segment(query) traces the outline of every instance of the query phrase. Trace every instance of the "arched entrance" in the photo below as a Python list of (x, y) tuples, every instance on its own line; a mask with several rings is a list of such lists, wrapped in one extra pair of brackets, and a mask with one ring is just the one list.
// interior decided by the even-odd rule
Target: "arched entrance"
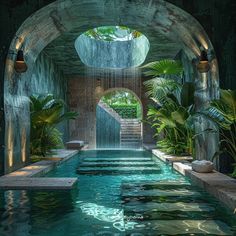
[[(154, 32), (158, 32), (166, 37), (175, 39), (181, 46), (188, 58), (189, 66), (192, 66), (194, 72), (193, 76), (197, 86), (197, 91), (195, 95), (197, 108), (199, 109), (218, 96), (218, 67), (216, 58), (214, 56), (214, 49), (209, 39), (201, 25), (190, 15), (179, 8), (169, 3), (162, 0), (152, 1), (143, 0), (136, 2), (125, 0), (114, 1), (96, 0), (81, 1), (75, 0), (60, 0), (52, 3), (36, 12), (25, 21), (16, 33), (16, 37), (12, 41), (7, 59), (6, 65), (4, 91), (5, 107), (4, 106), (6, 127), (5, 134), (5, 173), (24, 165), (25, 156), (29, 156), (28, 149), (29, 141), (29, 103), (28, 98), (31, 78), (34, 64), (40, 52), (52, 41), (66, 32), (76, 29), (79, 34), (90, 28), (101, 25), (125, 25), (131, 28), (134, 28), (142, 32), (149, 38)], [(209, 135), (202, 137), (201, 143), (197, 143), (197, 157), (201, 159), (206, 159), (214, 154), (216, 148), (217, 140)], [(192, 65), (192, 61), (198, 59), (202, 48), (206, 50), (211, 60), (211, 70), (206, 74), (202, 75), (197, 72), (194, 65)], [(27, 73), (17, 74), (14, 69), (15, 54), (19, 49), (23, 49), (28, 67)], [(206, 125), (202, 120), (198, 125), (198, 129), (205, 129)], [(202, 146), (204, 142), (204, 149), (200, 150)]]
[(124, 88), (112, 88), (105, 91), (100, 98), (96, 108), (96, 148), (122, 148), (137, 149), (142, 148), (143, 131), (142, 126), (143, 109), (141, 100), (134, 92), (128, 89)]

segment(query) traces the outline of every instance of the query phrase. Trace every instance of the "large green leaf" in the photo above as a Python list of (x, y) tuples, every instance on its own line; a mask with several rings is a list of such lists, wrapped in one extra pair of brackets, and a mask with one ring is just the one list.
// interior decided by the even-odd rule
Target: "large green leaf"
[(150, 70), (145, 71), (144, 74), (148, 76), (160, 77), (177, 76), (181, 76), (183, 72), (183, 67), (180, 61), (173, 60), (169, 59), (166, 59), (162, 60), (149, 63), (143, 66), (142, 68), (146, 68)]
[(77, 117), (78, 113), (74, 112), (64, 112), (64, 101), (60, 99), (55, 99), (52, 95), (45, 96), (30, 96), (31, 102), (31, 145), (30, 143), (31, 149), (31, 153), (34, 154), (44, 155), (51, 149), (62, 147), (61, 133), (54, 127), (59, 123), (66, 120), (73, 119)]
[(187, 111), (184, 107), (179, 107), (178, 110), (175, 111), (171, 113), (171, 115), (172, 119), (176, 121), (178, 123), (182, 125), (184, 125), (189, 116), (188, 112)]

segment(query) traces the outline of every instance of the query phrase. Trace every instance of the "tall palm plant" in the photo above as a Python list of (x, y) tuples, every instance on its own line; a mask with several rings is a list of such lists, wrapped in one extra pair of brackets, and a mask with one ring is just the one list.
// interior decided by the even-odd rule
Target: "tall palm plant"
[(194, 87), (193, 83), (185, 83), (183, 86), (179, 81), (183, 72), (183, 68), (180, 62), (172, 60), (164, 60), (160, 61), (154, 62), (148, 64), (143, 67), (144, 68), (150, 69), (144, 73), (149, 76), (153, 76), (156, 77), (143, 83), (147, 88), (147, 96), (152, 99), (157, 106), (149, 109), (148, 114), (148, 120), (151, 120), (152, 125), (156, 130), (156, 136), (163, 135), (164, 133), (164, 139), (157, 142), (157, 146), (167, 152), (173, 154), (180, 154), (187, 153), (192, 154), (193, 146), (192, 137), (193, 139), (193, 126), (190, 121), (191, 115), (194, 109), (193, 108), (194, 100), (193, 102)]
[(75, 112), (64, 112), (64, 104), (63, 100), (54, 98), (53, 95), (48, 95), (46, 96), (31, 96), (30, 99), (31, 123), (31, 137), (30, 148), (31, 154), (41, 155), (45, 156), (48, 151), (49, 153), (51, 149), (59, 148), (63, 146), (62, 135), (56, 127), (56, 125), (64, 121), (71, 119), (75, 119), (78, 114)]

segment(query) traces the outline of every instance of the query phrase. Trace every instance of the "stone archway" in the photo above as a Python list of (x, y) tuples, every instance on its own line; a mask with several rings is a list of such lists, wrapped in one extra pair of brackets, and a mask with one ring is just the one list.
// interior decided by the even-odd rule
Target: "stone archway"
[[(202, 27), (191, 15), (177, 7), (163, 0), (151, 1), (141, 0), (137, 1), (119, 0), (110, 1), (102, 0), (58, 0), (39, 10), (29, 17), (21, 26), (16, 33), (15, 37), (12, 41), (6, 63), (4, 90), (4, 94), (5, 106), (4, 104), (6, 126), (5, 135), (5, 144), (6, 148), (5, 155), (5, 172), (9, 172), (23, 165), (25, 160), (25, 156), (29, 156), (29, 104), (28, 97), (29, 93), (28, 89), (33, 69), (34, 62), (43, 48), (53, 40), (64, 33), (71, 30), (76, 27), (84, 31), (83, 27), (87, 25), (93, 26), (104, 25), (124, 25), (139, 30), (148, 36), (145, 31), (146, 26), (152, 27), (153, 31), (158, 31), (167, 37), (176, 39), (182, 46), (190, 61), (198, 59), (202, 48), (206, 49), (211, 59), (211, 68), (207, 75), (203, 76), (197, 73), (193, 64), (195, 75), (195, 79), (199, 89), (196, 93), (196, 103), (199, 109), (207, 104), (209, 100), (218, 97), (218, 67), (216, 58), (214, 56), (214, 49), (207, 35)], [(14, 70), (15, 53), (23, 47), (28, 68), (27, 72), (22, 74), (17, 74)], [(206, 143), (204, 153), (201, 149), (197, 154), (200, 159), (206, 159), (214, 153), (216, 149), (217, 139), (205, 136), (201, 142)], [(199, 129), (204, 129), (205, 125), (202, 120), (199, 124)], [(23, 160), (19, 160), (20, 156), (24, 156)], [(22, 142), (24, 134), (26, 141)], [(198, 144), (200, 150), (202, 144)], [(78, 31), (78, 34), (83, 32)]]
[[(121, 148), (138, 149), (142, 148), (143, 138), (143, 126), (142, 122), (143, 118), (143, 105), (141, 99), (135, 92), (130, 89), (119, 87), (113, 87), (115, 88), (110, 88), (100, 94), (96, 108), (96, 148)], [(136, 106), (136, 117), (124, 118), (120, 115), (114, 110), (105, 103), (101, 101), (103, 97), (109, 94), (115, 93), (113, 92), (126, 92), (132, 95), (139, 104), (139, 110)]]

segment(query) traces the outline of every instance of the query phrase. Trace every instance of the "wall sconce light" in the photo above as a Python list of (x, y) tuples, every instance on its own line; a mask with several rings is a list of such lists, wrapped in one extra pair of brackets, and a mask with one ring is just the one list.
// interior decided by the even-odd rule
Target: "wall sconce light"
[(207, 52), (203, 50), (202, 52), (201, 50), (201, 54), (199, 62), (196, 67), (197, 67), (197, 70), (201, 73), (205, 73), (209, 71), (210, 70), (210, 66), (207, 54)]
[(15, 62), (14, 67), (16, 72), (21, 73), (25, 72), (27, 69), (28, 68), (26, 64), (24, 59), (24, 55), (23, 50), (19, 50), (17, 53), (16, 61)]

